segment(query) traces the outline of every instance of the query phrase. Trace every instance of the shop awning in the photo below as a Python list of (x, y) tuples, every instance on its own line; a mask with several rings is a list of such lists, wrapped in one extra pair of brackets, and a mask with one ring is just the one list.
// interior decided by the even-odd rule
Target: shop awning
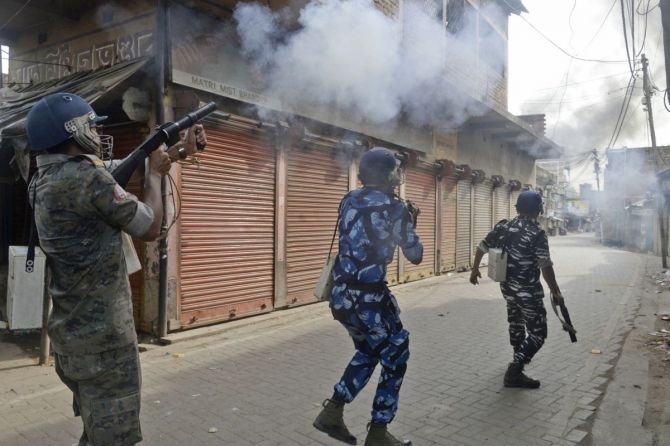
[(28, 173), (27, 159), (19, 159), (19, 154), (26, 145), (26, 138), (24, 124), (25, 118), (33, 105), (42, 98), (50, 94), (58, 92), (67, 92), (76, 94), (82, 97), (92, 104), (145, 66), (151, 58), (142, 58), (123, 62), (104, 68), (82, 72), (78, 72), (64, 78), (32, 85), (17, 89), (7, 88), (0, 89), (0, 182), (14, 181), (14, 175), (10, 168), (11, 163), (17, 168), (21, 175), (26, 181)]
[(537, 129), (534, 125), (519, 117), (503, 110), (490, 109), (487, 113), (481, 116), (470, 118), (463, 128), (467, 130), (478, 132), (498, 141), (507, 147), (524, 151), (537, 159), (560, 158), (563, 152), (563, 148), (543, 135), (544, 127), (544, 119), (542, 115), (541, 130)]

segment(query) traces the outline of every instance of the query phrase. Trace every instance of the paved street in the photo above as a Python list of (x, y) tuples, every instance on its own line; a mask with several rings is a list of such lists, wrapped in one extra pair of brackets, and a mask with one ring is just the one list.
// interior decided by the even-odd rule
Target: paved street
[[(415, 446), (487, 445), (508, 446), (578, 445), (590, 441), (591, 427), (625, 340), (645, 294), (641, 285), (650, 268), (660, 269), (660, 259), (598, 245), (592, 233), (549, 238), (558, 280), (578, 331), (579, 343), (572, 344), (549, 307), (549, 340), (527, 369), (529, 375), (542, 381), (540, 390), (503, 389), (502, 378), (512, 352), (508, 342), (505, 307), (496, 284), (484, 277), (477, 288), (468, 283), (468, 273), (450, 274), (394, 288), (410, 338), (411, 360), (401, 393), (400, 410), (390, 430), (413, 440)], [(142, 354), (143, 380), (142, 417), (145, 445), (206, 445), (223, 444), (237, 446), (342, 445), (312, 428), (311, 423), (353, 351), (345, 331), (331, 317), (325, 302), (189, 333), (189, 337), (204, 333), (208, 335), (179, 341), (167, 346), (151, 348)], [(81, 430), (80, 421), (72, 417), (69, 391), (59, 382), (53, 368), (13, 363), (8, 367), (0, 365), (0, 444), (9, 446), (38, 445), (70, 445), (76, 442)], [(377, 375), (345, 413), (346, 421), (362, 445)]]

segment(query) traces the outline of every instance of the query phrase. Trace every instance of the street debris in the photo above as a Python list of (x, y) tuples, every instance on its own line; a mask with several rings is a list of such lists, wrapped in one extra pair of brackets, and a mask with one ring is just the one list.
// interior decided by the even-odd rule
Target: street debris
[(186, 355), (183, 353), (177, 352), (179, 353), (173, 353), (172, 356), (174, 358), (182, 358)]
[(210, 427), (208, 430), (209, 433), (214, 433), (218, 432), (218, 428), (214, 427)]
[(593, 354), (600, 354), (603, 352), (599, 349), (592, 349), (591, 352)]

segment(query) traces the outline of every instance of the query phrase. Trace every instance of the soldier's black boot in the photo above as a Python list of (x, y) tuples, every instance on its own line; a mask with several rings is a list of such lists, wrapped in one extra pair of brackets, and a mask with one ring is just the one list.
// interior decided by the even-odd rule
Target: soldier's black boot
[(540, 381), (530, 378), (523, 373), (524, 364), (512, 362), (509, 365), (504, 377), (504, 387), (525, 388), (534, 389), (540, 387)]
[(357, 445), (357, 438), (350, 433), (343, 420), (343, 415), (344, 403), (338, 403), (327, 398), (323, 403), (323, 408), (314, 421), (313, 426), (317, 429), (327, 434), (331, 437), (351, 445)]
[(364, 446), (411, 446), (413, 442), (406, 440), (399, 440), (387, 431), (387, 424), (368, 423), (368, 432)]

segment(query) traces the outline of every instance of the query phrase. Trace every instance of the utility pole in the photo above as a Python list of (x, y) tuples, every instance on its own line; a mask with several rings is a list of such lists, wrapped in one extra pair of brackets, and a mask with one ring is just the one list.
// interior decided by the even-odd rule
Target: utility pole
[[(651, 98), (653, 93), (650, 83), (648, 69), (648, 60), (644, 53), (641, 56), (643, 75), (643, 90), (644, 98), (643, 102), (646, 108), (648, 116), (649, 125), (652, 149), (656, 149), (656, 141), (654, 124)], [(661, 246), (662, 267), (667, 269), (668, 244), (666, 226), (665, 222), (666, 220), (667, 210), (664, 198), (660, 192), (660, 186), (659, 188), (657, 203), (659, 231)], [(660, 167), (657, 162), (656, 170), (658, 171)]]
[(597, 189), (598, 193), (600, 190), (600, 181), (599, 176), (601, 171), (600, 164), (599, 155), (598, 157), (597, 149), (593, 149), (592, 152), (593, 157), (594, 161), (594, 171), (596, 175)]

